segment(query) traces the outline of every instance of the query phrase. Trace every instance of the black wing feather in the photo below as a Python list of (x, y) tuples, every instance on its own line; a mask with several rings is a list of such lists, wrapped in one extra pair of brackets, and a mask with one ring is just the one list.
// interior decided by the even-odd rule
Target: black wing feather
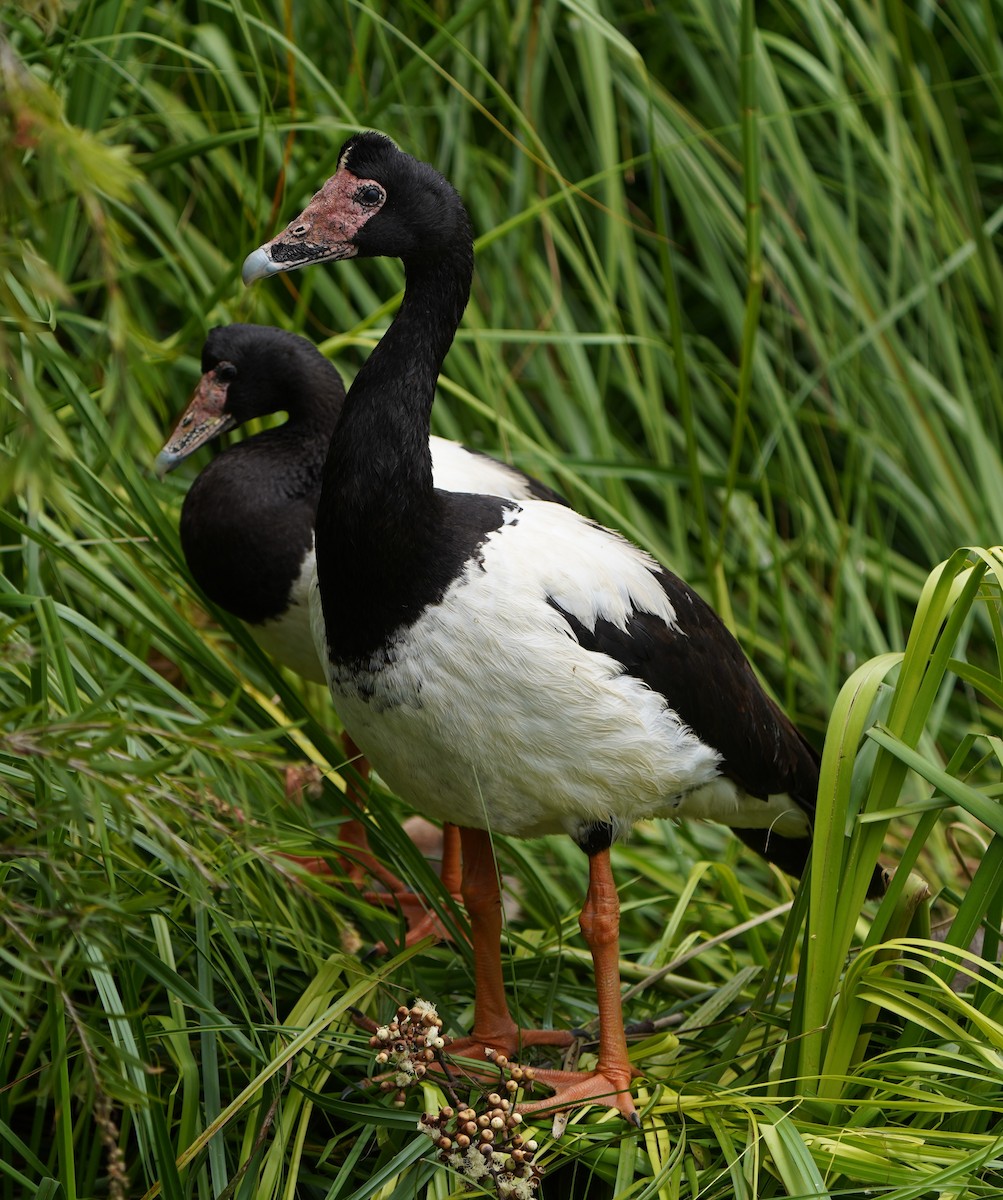
[(785, 714), (765, 693), (742, 650), (716, 613), (688, 585), (662, 568), (654, 573), (676, 612), (676, 623), (669, 627), (660, 616), (636, 610), (623, 629), (601, 618), (593, 631), (551, 599), (550, 603), (563, 614), (580, 645), (615, 658), (628, 674), (640, 679), (665, 698), (666, 704), (705, 742), (722, 755), (722, 772), (752, 796), (764, 798), (774, 794), (789, 794), (809, 813), (813, 812), (818, 779), (818, 756)]

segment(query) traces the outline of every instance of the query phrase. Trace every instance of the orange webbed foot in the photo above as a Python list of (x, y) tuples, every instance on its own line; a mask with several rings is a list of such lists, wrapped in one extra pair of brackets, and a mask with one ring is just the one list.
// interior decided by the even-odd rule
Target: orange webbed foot
[(534, 1080), (551, 1088), (554, 1095), (518, 1104), (518, 1111), (524, 1115), (555, 1113), (586, 1104), (604, 1105), (618, 1109), (622, 1116), (636, 1127), (640, 1127), (640, 1121), (631, 1092), (631, 1082), (639, 1073), (631, 1068), (608, 1067), (584, 1072), (534, 1069)]

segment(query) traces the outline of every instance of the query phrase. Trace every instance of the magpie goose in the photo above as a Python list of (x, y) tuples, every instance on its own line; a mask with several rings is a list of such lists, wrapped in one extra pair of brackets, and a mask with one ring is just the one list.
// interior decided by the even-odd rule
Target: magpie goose
[(306, 339), (274, 327), (234, 324), (211, 329), (202, 351), (202, 374), (191, 400), (157, 458), (156, 469), (164, 475), (207, 443), (253, 418), (284, 411), (289, 414), (285, 424), (258, 433), (224, 450), (203, 468), (185, 495), (180, 518), (180, 540), (191, 574), (211, 601), (239, 618), (266, 652), (304, 678), (323, 682), (324, 676), (310, 632), (308, 593), (315, 574), (313, 528), (324, 458), (345, 398), (344, 384), (336, 368)]
[[(233, 323), (211, 329), (202, 351), (202, 376), (185, 412), (155, 462), (160, 474), (171, 470), (202, 446), (251, 419), (285, 411), (287, 421), (228, 448), (202, 469), (185, 496), (180, 521), (181, 545), (191, 573), (210, 599), (242, 620), (264, 650), (304, 678), (323, 682), (324, 674), (310, 628), (308, 596), (315, 577), (313, 533), (323, 462), (346, 395), (339, 372), (307, 339), (275, 327)], [(564, 501), (555, 493), (519, 470), (446, 439), (430, 438), (436, 480), (447, 489)], [(421, 901), (369, 853), (362, 824), (351, 821), (342, 830), (343, 839), (355, 846), (353, 861), (381, 880), (409, 915), (408, 943), (440, 928), (432, 912), (412, 913)], [(443, 852), (443, 884), (455, 893), (459, 885), (459, 849), (454, 825), (446, 824)], [(323, 858), (296, 859), (316, 872), (327, 870)], [(364, 775), (366, 768), (350, 740), (345, 751)]]
[[(204, 445), (254, 418), (286, 411), (287, 422), (232, 445), (205, 466), (189, 488), (182, 507), (180, 529), (182, 549), (193, 577), (212, 602), (241, 619), (264, 651), (306, 679), (323, 683), (325, 676), (310, 630), (308, 595), (315, 576), (313, 530), (323, 464), (346, 394), (339, 371), (306, 338), (269, 325), (232, 324), (211, 329), (202, 351), (202, 375), (191, 400), (156, 460), (158, 473), (166, 474)], [(517, 499), (533, 496), (561, 503), (563, 499), (545, 485), (513, 467), (447, 439), (431, 437), (430, 444), (437, 484), (450, 491), (484, 492)]]
[[(589, 1073), (537, 1072), (557, 1095), (527, 1108), (607, 1101), (637, 1123), (620, 997), (618, 898), (610, 867), (610, 844), (637, 820), (652, 817), (692, 817), (723, 822), (785, 870), (800, 874), (810, 845), (818, 772), (817, 755), (760, 685), (734, 637), (697, 593), (620, 535), (557, 505), (437, 490), (433, 478), (427, 439), (436, 381), (469, 297), (473, 266), (472, 228), (460, 196), (436, 170), (401, 151), (384, 135), (365, 131), (342, 146), (336, 172), (282, 233), (246, 257), (244, 282), (306, 265), (355, 257), (396, 256), (405, 264), (406, 291), (394, 321), (355, 377), (325, 463), (315, 530), (319, 600), (313, 613), (333, 698), (346, 727), (383, 777), (425, 813), (460, 824), (464, 861), (461, 892), (470, 912), (475, 954), (475, 1022), (467, 1046), (517, 1052), (520, 1045), (563, 1040), (558, 1031), (518, 1030), (505, 1003), (500, 962), (499, 896), (488, 835), (569, 834), (589, 857), (589, 887), (579, 923), (594, 960), (600, 1028), (597, 1068)], [(347, 580), (341, 569), (346, 560), (358, 567)]]

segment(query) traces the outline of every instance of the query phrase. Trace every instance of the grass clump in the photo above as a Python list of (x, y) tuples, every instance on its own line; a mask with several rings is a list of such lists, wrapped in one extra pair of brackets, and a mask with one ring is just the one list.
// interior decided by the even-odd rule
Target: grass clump
[[(155, 481), (148, 466), (190, 391), (207, 326), (236, 319), (276, 323), (313, 337), (350, 377), (385, 327), (403, 279), (394, 262), (303, 274), (246, 293), (238, 265), (316, 190), (346, 132), (374, 125), (441, 168), (465, 195), (479, 236), (475, 293), (442, 379), (435, 429), (515, 462), (562, 489), (581, 510), (630, 534), (702, 591), (733, 627), (775, 694), (824, 752), (815, 869), (798, 894), (718, 829), (649, 822), (614, 852), (623, 909), (623, 967), (644, 1118), (639, 1135), (599, 1108), (571, 1114), (562, 1138), (533, 1121), (540, 1197), (981, 1197), (1003, 1189), (1000, 750), (1003, 666), (998, 540), (1003, 521), (1000, 222), (1001, 40), (993, 5), (740, 4), (483, 6), (185, 3), (0, 4), (0, 388), (0, 923), (0, 1197), (445, 1198), (463, 1187), (417, 1124), (450, 1100), (433, 1078), (399, 1108), (364, 1087), (371, 1052), (349, 1009), (383, 1020), (418, 996), (436, 1002), (448, 1032), (470, 1025), (473, 969), (463, 942), (365, 960), (359, 946), (400, 935), (400, 922), (343, 885), (304, 876), (280, 853), (338, 853), (347, 773), (324, 692), (283, 674), (187, 581), (175, 531), (185, 477)], [(505, 961), (516, 1012), (526, 1022), (586, 1027), (595, 1014), (590, 969), (576, 933), (586, 862), (568, 841), (498, 842), (503, 869), (519, 887)], [(464, 921), (400, 828), (401, 804), (373, 787), (366, 822), (391, 869), (431, 889), (447, 925)], [(898, 868), (887, 898), (864, 909), (863, 889), (877, 859)], [(320, 797), (287, 796), (288, 772), (312, 763), (324, 771)]]

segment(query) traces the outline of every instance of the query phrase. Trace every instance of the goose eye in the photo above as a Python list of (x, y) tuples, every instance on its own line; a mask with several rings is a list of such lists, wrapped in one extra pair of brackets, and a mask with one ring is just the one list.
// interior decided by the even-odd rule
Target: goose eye
[(218, 364), (215, 369), (215, 376), (218, 382), (225, 383), (233, 381), (237, 375), (237, 369), (232, 363), (224, 361)]
[(358, 188), (354, 194), (354, 198), (357, 202), (366, 207), (375, 207), (382, 203), (385, 197), (383, 191), (377, 184), (365, 184)]

